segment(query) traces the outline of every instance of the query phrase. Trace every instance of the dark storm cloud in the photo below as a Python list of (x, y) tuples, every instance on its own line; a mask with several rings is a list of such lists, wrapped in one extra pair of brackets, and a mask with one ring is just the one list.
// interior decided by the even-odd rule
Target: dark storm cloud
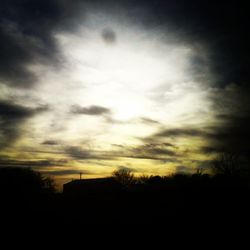
[(202, 153), (207, 154), (211, 154), (220, 152), (220, 150), (218, 148), (210, 146), (203, 146), (199, 149)]
[(1, 139), (0, 144), (0, 148), (6, 147), (7, 146), (13, 143), (17, 139), (18, 139), (21, 134), (21, 129), (26, 120), (36, 115), (48, 110), (50, 108), (47, 106), (43, 106), (35, 108), (32, 108), (23, 106), (7, 101), (0, 101), (0, 137)]
[(184, 153), (178, 150), (173, 144), (167, 143), (144, 143), (146, 144), (135, 146), (137, 147), (129, 147), (123, 146), (122, 150), (115, 155), (118, 157), (124, 158), (141, 159), (145, 159), (158, 161), (165, 162), (176, 162), (177, 158), (181, 158), (182, 157)]
[(193, 128), (175, 128), (171, 129), (164, 129), (161, 131), (155, 134), (154, 137), (173, 137), (175, 138), (180, 137), (194, 137), (207, 136), (211, 135), (207, 132), (199, 129)]
[(110, 114), (111, 113), (110, 109), (100, 106), (93, 105), (91, 106), (86, 107), (82, 107), (78, 105), (72, 105), (70, 110), (72, 114), (87, 115), (99, 116), (100, 115)]
[(63, 159), (61, 160), (19, 160), (11, 159), (7, 157), (0, 157), (0, 167), (30, 167), (41, 168), (45, 168), (53, 166), (62, 166), (66, 164), (68, 162)]
[(215, 2), (211, 1), (204, 1), (194, 0), (190, 1), (180, 0), (179, 1), (171, 0), (166, 1), (160, 0), (155, 1), (139, 1), (138, 4), (144, 2), (151, 15), (151, 19), (148, 20), (148, 25), (155, 26), (168, 26), (179, 34), (186, 41), (188, 40), (195, 44), (200, 42), (206, 44), (210, 49), (210, 59), (212, 70), (218, 75), (221, 84), (227, 84), (232, 81), (242, 83), (250, 78), (248, 67), (249, 63), (249, 35), (247, 34), (248, 26), (248, 9), (246, 1), (219, 1)]
[(45, 145), (51, 145), (52, 146), (61, 144), (60, 143), (60, 141), (56, 140), (46, 140), (40, 144)]
[(198, 138), (203, 140), (207, 145), (200, 148), (200, 153), (210, 154), (214, 153), (227, 152), (248, 155), (250, 152), (250, 140), (249, 142), (250, 134), (250, 118), (248, 114), (242, 115), (237, 116), (237, 115), (222, 114), (218, 116), (221, 121), (216, 124), (212, 126), (208, 126), (201, 129), (197, 128), (190, 128), (162, 129), (158, 132), (147, 138), (142, 139), (145, 141), (152, 141), (154, 142), (158, 140), (170, 138), (172, 139), (188, 137), (192, 139)]
[[(196, 75), (202, 74), (205, 66), (208, 65), (210, 70), (213, 74), (213, 79), (208, 79), (212, 84), (218, 88), (212, 97), (213, 107), (219, 114), (217, 118), (221, 123), (216, 126), (205, 130), (189, 129), (182, 130), (178, 129), (161, 131), (157, 136), (164, 136), (179, 137), (184, 136), (204, 138), (210, 147), (202, 150), (207, 152), (215, 151), (219, 152), (223, 151), (250, 152), (250, 148), (249, 144), (250, 140), (249, 127), (250, 114), (249, 110), (250, 102), (250, 87), (249, 89), (250, 75), (249, 67), (250, 61), (250, 38), (248, 30), (249, 10), (246, 1), (203, 1), (195, 0), (191, 1), (179, 0), (180, 1), (170, 0), (166, 1), (158, 0), (156, 1), (137, 1), (138, 5), (145, 3), (145, 8), (149, 14), (149, 18), (144, 19), (145, 26), (153, 28), (158, 27), (168, 27), (179, 37), (178, 42), (194, 44), (194, 49), (198, 44), (205, 45), (207, 52), (207, 58), (200, 55), (191, 59), (191, 71)], [(239, 89), (235, 91), (225, 91), (225, 87), (233, 82)]]
[(72, 30), (75, 17), (77, 14), (77, 7), (80, 1), (75, 1), (73, 5), (72, 2), (56, 0), (52, 1), (48, 0), (2, 0), (0, 7), (0, 81), (3, 83), (13, 87), (29, 87), (36, 82), (35, 76), (28, 70), (27, 66), (35, 62), (43, 63), (58, 64), (60, 59), (56, 42), (54, 36), (55, 32), (59, 30)]
[(144, 155), (148, 157), (149, 156), (160, 156), (158, 155), (165, 156), (175, 156), (177, 155), (176, 151), (173, 150), (168, 148), (165, 144), (156, 144), (150, 143), (152, 144), (147, 144), (140, 146), (137, 147), (132, 149), (133, 153), (136, 155), (140, 155), (140, 156)]
[(216, 129), (216, 136), (217, 140), (212, 144), (214, 148), (215, 148), (219, 151), (224, 151), (234, 153), (242, 154), (246, 155), (250, 155), (250, 119), (249, 115), (245, 115), (247, 116), (235, 117), (237, 116), (232, 116), (231, 118), (227, 117), (229, 120), (225, 125), (220, 127)]
[[(35, 75), (28, 70), (27, 66), (36, 62), (58, 64), (60, 60), (60, 56), (54, 35), (58, 31), (73, 31), (79, 24), (84, 25), (78, 14), (84, 15), (83, 10), (88, 12), (88, 6), (97, 7), (102, 10), (115, 8), (114, 3), (130, 18), (142, 24), (147, 29), (172, 30), (178, 37), (178, 43), (191, 44), (195, 47), (199, 44), (204, 44), (208, 50), (208, 57), (207, 61), (201, 56), (192, 58), (190, 62), (194, 73), (201, 72), (207, 63), (216, 76), (212, 79), (214, 85), (222, 87), (233, 82), (242, 89), (236, 97), (230, 96), (218, 95), (211, 97), (215, 110), (219, 110), (218, 119), (222, 121), (221, 125), (203, 130), (194, 128), (176, 129), (163, 129), (148, 140), (164, 137), (203, 137), (210, 143), (209, 147), (218, 150), (235, 150), (249, 152), (250, 147), (249, 122), (249, 112), (245, 107), (249, 106), (250, 93), (249, 88), (250, 73), (249, 69), (250, 59), (248, 27), (249, 13), (245, 1), (204, 1), (166, 0), (110, 1), (25, 0), (2, 0), (0, 6), (0, 82), (13, 87), (28, 87), (35, 83)], [(26, 120), (46, 108), (33, 109), (1, 101), (0, 106), (0, 147), (8, 145), (20, 136), (20, 128)], [(72, 113), (90, 115), (106, 115), (111, 112), (107, 108), (96, 106), (85, 107), (75, 106)], [(102, 36), (105, 42), (110, 43), (116, 41), (116, 35), (113, 29), (102, 31)], [(232, 98), (236, 98), (239, 108), (230, 108)], [(80, 156), (79, 152), (70, 151), (76, 156)], [(154, 123), (144, 119), (143, 122), (150, 124)], [(156, 147), (155, 152), (160, 150)], [(110, 121), (114, 122), (109, 116)]]
[(169, 143), (163, 143), (163, 145), (166, 145), (164, 146), (168, 147), (179, 148), (174, 145), (175, 144)]
[[(151, 0), (125, 1), (87, 1), (33, 0), (2, 0), (0, 8), (0, 44), (1, 50), (0, 73), (1, 77), (7, 84), (17, 86), (26, 86), (30, 84), (34, 81), (34, 76), (26, 69), (28, 64), (38, 60), (56, 61), (58, 57), (57, 46), (54, 37), (55, 32), (63, 30), (71, 31), (75, 29), (78, 24), (85, 24), (78, 18), (84, 16), (85, 12), (95, 9), (109, 13), (116, 12), (126, 12), (128, 18), (142, 24), (147, 28), (152, 29), (159, 28), (168, 30), (170, 29), (180, 36), (179, 41), (191, 41), (191, 44), (205, 43), (210, 49), (210, 58), (212, 63), (211, 67), (220, 79), (221, 84), (227, 84), (230, 82), (242, 83), (248, 81), (250, 74), (248, 69), (249, 61), (249, 45), (250, 41), (248, 34), (248, 9), (245, 1), (226, 1), (224, 0), (215, 2), (211, 1), (159, 0), (155, 1)], [(116, 35), (113, 29), (108, 27), (102, 31), (102, 38), (108, 43), (113, 43), (116, 39)], [(203, 62), (202, 58), (195, 58), (192, 63), (196, 66)]]
[(77, 160), (110, 160), (114, 159), (114, 153), (110, 152), (102, 151), (97, 151), (83, 148), (79, 146), (68, 146), (64, 148), (64, 150), (65, 154)]
[(93, 157), (95, 158), (92, 153), (91, 154), (89, 150), (86, 150), (76, 146), (70, 146), (65, 148), (65, 153), (71, 157), (78, 159), (92, 159)]
[(35, 115), (49, 110), (49, 106), (47, 105), (42, 105), (35, 108), (28, 107), (17, 104), (13, 103), (15, 102), (0, 100), (0, 115), (3, 119), (4, 118), (12, 120), (20, 120), (28, 118)]
[(177, 148), (171, 149), (172, 145), (167, 145), (164, 143), (160, 144), (147, 144), (135, 147), (123, 146), (119, 145), (118, 150), (103, 151), (99, 151), (87, 149), (77, 146), (71, 146), (65, 147), (65, 154), (77, 160), (116, 160), (120, 158), (142, 159), (146, 159), (167, 162), (165, 161), (173, 162), (174, 158), (182, 156), (184, 154), (181, 152), (177, 152), (176, 149)]
[(24, 119), (33, 115), (34, 114), (34, 110), (30, 108), (18, 105), (5, 101), (0, 101), (0, 116), (9, 119), (15, 120)]
[(200, 72), (205, 64), (209, 62), (211, 70), (216, 74), (216, 79), (213, 79), (216, 84), (225, 85), (229, 84), (230, 82), (243, 83), (249, 80), (250, 76), (248, 68), (250, 60), (249, 56), (250, 52), (249, 50), (250, 37), (248, 34), (248, 29), (249, 9), (246, 1), (241, 0), (237, 1), (228, 1), (224, 0), (215, 2), (206, 0), (205, 1), (193, 0), (189, 1), (183, 0), (141, 0), (135, 1), (131, 0), (125, 1), (93, 1), (99, 4), (101, 10), (107, 11), (112, 14), (112, 10), (118, 12), (125, 13), (129, 19), (142, 25), (146, 29), (156, 30), (160, 29), (167, 32), (171, 31), (175, 34), (178, 43), (188, 43), (194, 46), (197, 50), (200, 44), (205, 45), (209, 51), (207, 60), (202, 56), (196, 56), (191, 61), (194, 71)]
[(103, 40), (107, 43), (110, 44), (112, 44), (116, 42), (116, 34), (111, 28), (107, 28), (103, 30), (101, 35), (102, 35)]
[(250, 94), (249, 87), (245, 84), (241, 85), (231, 84), (226, 88), (219, 90), (217, 90), (217, 94), (213, 94), (213, 109), (217, 111), (216, 115), (216, 119), (218, 123), (217, 127), (212, 128), (215, 134), (214, 138), (218, 139), (210, 146), (214, 149), (216, 149), (220, 152), (223, 151), (227, 151), (246, 155), (250, 153), (250, 133), (249, 129), (250, 125)]

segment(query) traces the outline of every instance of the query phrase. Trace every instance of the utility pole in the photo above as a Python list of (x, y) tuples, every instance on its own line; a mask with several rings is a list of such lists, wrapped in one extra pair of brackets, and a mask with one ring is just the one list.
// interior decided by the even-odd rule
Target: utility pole
[(82, 178), (82, 172), (80, 172), (80, 181)]

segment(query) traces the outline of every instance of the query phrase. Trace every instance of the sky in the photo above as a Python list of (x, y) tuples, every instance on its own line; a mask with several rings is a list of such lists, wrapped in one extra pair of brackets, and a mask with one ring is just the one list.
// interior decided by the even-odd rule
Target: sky
[(2, 0), (0, 10), (0, 167), (30, 167), (56, 179), (59, 185), (79, 176), (80, 171), (85, 179), (108, 176), (116, 169), (129, 169), (137, 175), (167, 175), (178, 172), (193, 173), (197, 168), (207, 170), (211, 164), (211, 159), (221, 152), (226, 152), (249, 155), (249, 63), (248, 10), (242, 1), (221, 1), (214, 3), (210, 1), (139, 1), (121, 1), (16, 0)]

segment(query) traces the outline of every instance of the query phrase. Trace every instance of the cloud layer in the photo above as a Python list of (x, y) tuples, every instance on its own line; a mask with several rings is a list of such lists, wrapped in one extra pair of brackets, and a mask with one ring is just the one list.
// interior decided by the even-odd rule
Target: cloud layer
[(0, 9), (0, 166), (17, 166), (32, 165), (59, 177), (72, 176), (82, 169), (88, 175), (102, 176), (121, 166), (132, 169), (139, 173), (144, 172), (162, 174), (174, 171), (189, 171), (206, 163), (218, 152), (231, 152), (248, 155), (250, 150), (249, 117), (249, 56), (248, 16), (247, 9), (243, 1), (222, 1), (214, 3), (210, 1), (153, 1), (96, 1), (2, 0)]

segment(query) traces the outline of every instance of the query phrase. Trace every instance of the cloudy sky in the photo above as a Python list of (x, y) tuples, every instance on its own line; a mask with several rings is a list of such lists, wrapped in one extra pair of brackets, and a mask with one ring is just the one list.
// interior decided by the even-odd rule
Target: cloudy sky
[(55, 177), (59, 184), (73, 178), (78, 178), (78, 173), (82, 172), (85, 178), (108, 176), (116, 168), (129, 168), (137, 174), (167, 175), (178, 171), (193, 172), (197, 168), (207, 168), (211, 159), (219, 152), (235, 152), (243, 154), (249, 154), (249, 45), (247, 8), (239, 1), (220, 1), (213, 4), (209, 1), (121, 1), (15, 0), (2, 0), (0, 10), (0, 166), (28, 166)]

